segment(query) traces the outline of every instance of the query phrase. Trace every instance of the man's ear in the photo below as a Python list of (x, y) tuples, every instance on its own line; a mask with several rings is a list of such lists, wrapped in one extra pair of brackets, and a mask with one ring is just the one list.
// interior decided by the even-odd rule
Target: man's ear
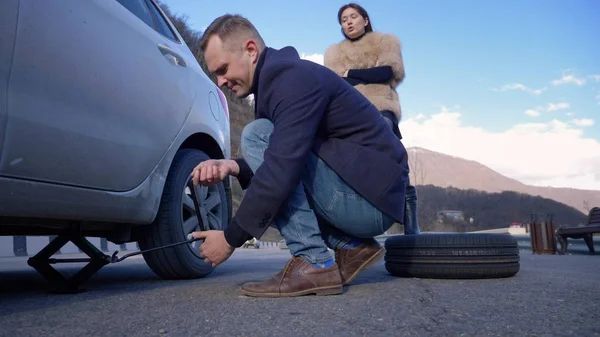
[(253, 64), (254, 63), (258, 61), (258, 59), (259, 50), (258, 46), (254, 40), (250, 39), (248, 40), (247, 40), (245, 44), (245, 48), (247, 52), (250, 56)]

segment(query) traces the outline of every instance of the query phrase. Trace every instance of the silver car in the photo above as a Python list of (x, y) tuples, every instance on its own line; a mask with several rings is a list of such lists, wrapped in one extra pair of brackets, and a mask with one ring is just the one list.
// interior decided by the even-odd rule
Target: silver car
[[(149, 249), (186, 240), (187, 233), (203, 228), (224, 229), (231, 216), (231, 179), (210, 188), (196, 186), (197, 206), (193, 202), (189, 185), (191, 171), (199, 163), (210, 158), (230, 158), (230, 127), (226, 97), (205, 73), (173, 24), (153, 0), (72, 0), (50, 1), (28, 0), (1, 0), (0, 5), (0, 235), (57, 235), (56, 239), (29, 264), (41, 270), (40, 263), (70, 240), (82, 250), (94, 255), (94, 248), (80, 248), (89, 244), (84, 237), (106, 238), (115, 243), (138, 242), (141, 249)], [(208, 275), (213, 269), (199, 257), (198, 242), (144, 253), (144, 258), (151, 269), (162, 278), (193, 278)], [(91, 263), (105, 263), (92, 258)]]

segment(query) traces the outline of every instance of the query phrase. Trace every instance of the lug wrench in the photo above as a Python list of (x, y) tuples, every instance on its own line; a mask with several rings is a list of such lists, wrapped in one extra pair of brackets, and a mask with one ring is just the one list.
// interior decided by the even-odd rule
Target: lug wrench
[[(116, 263), (120, 262), (129, 257), (149, 252), (163, 249), (180, 245), (185, 244), (189, 244), (202, 239), (197, 238), (193, 238), (191, 234), (188, 234), (186, 241), (179, 242), (167, 245), (157, 247), (145, 250), (142, 250), (135, 252), (127, 254), (119, 258), (117, 255), (119, 251), (115, 251), (111, 256), (106, 255), (104, 256), (108, 263)], [(61, 262), (85, 262), (89, 261), (89, 259), (60, 259)], [(53, 263), (52, 261), (48, 262)], [(50, 259), (51, 260), (55, 259)]]

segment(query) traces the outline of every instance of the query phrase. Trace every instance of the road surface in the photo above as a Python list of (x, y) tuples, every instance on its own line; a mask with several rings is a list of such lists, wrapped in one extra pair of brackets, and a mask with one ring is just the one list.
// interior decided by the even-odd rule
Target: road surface
[[(276, 249), (238, 249), (229, 260), (204, 279), (179, 281), (162, 281), (154, 275), (141, 257), (134, 257), (104, 268), (86, 284), (86, 292), (74, 295), (48, 294), (45, 290), (46, 283), (33, 269), (26, 265), (26, 258), (0, 258), (0, 336), (307, 336), (600, 336), (600, 256), (541, 256), (521, 251), (521, 271), (514, 277), (506, 279), (475, 280), (404, 279), (391, 276), (385, 271), (383, 262), (364, 272), (342, 294), (334, 296), (266, 299), (245, 297), (238, 290), (244, 282), (264, 279), (279, 271), (289, 256), (289, 251)], [(73, 266), (60, 266), (60, 271), (74, 271)]]

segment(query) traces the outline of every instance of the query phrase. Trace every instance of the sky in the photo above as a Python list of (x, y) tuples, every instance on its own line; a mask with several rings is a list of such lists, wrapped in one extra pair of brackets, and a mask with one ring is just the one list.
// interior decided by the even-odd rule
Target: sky
[[(375, 31), (393, 34), (401, 40), (406, 77), (397, 89), (403, 113), (400, 125), (405, 147), (415, 146), (479, 162), (502, 174), (530, 185), (600, 190), (600, 44), (597, 36), (600, 31), (600, 1), (594, 0), (514, 0), (458, 1), (436, 0), (405, 0), (401, 1), (358, 1), (368, 12)], [(227, 13), (243, 15), (253, 22), (269, 46), (277, 49), (287, 46), (294, 46), (302, 57), (321, 64), (326, 47), (343, 39), (336, 13), (345, 1), (273, 1), (269, 0), (239, 1), (163, 0), (175, 13), (188, 16), (188, 25), (201, 32), (217, 17)]]

